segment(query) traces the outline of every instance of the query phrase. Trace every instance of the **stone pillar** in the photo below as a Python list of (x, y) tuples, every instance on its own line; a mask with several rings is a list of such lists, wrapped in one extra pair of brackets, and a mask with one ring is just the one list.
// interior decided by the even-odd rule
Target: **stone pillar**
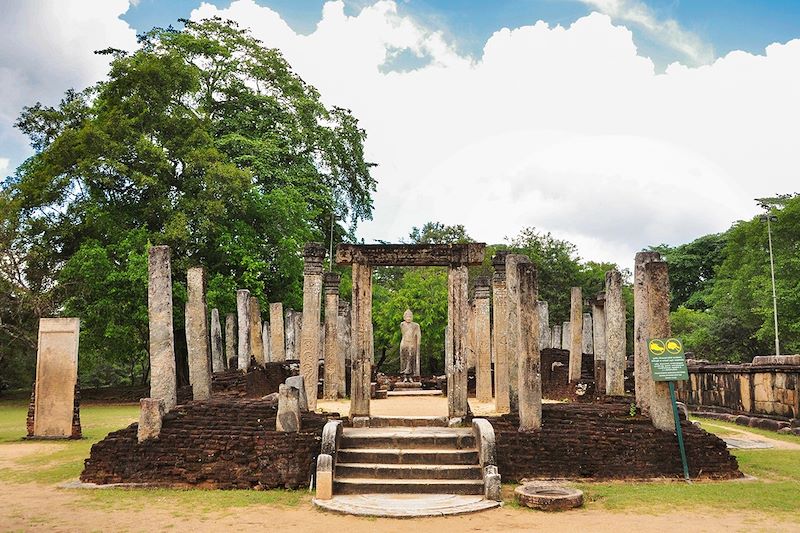
[(493, 301), (492, 347), (494, 360), (495, 400), (495, 410), (500, 413), (506, 413), (510, 411), (509, 391), (508, 352), (507, 342), (508, 334), (508, 314), (505, 258), (507, 253), (499, 250), (492, 259), (492, 263), (494, 270), (492, 281)]
[(300, 347), (300, 371), (303, 376), (310, 409), (312, 411), (316, 410), (319, 363), (320, 355), (320, 315), (322, 280), (322, 264), (325, 254), (325, 248), (319, 243), (306, 243), (304, 251), (303, 319)]
[(241, 289), (237, 291), (237, 318), (238, 340), (238, 347), (237, 351), (238, 357), (238, 369), (246, 372), (250, 364), (251, 343), (250, 336), (250, 292), (246, 289)]
[(225, 359), (226, 367), (231, 367), (230, 360), (237, 357), (236, 346), (237, 348), (237, 334), (236, 315), (232, 313), (226, 315), (225, 326), (226, 327), (225, 334)]
[(528, 263), (529, 257), (519, 254), (507, 254), (506, 259), (506, 283), (508, 294), (508, 349), (509, 381), (509, 401), (511, 413), (518, 410), (518, 366), (520, 349), (519, 330), (519, 295), (518, 270), (517, 265)]
[(635, 396), (637, 406), (645, 413), (649, 412), (650, 398), (652, 391), (652, 381), (646, 378), (650, 375), (649, 361), (646, 347), (647, 315), (647, 306), (644, 288), (644, 269), (646, 264), (652, 261), (660, 261), (662, 256), (657, 252), (639, 252), (635, 254), (633, 294), (634, 298), (634, 327), (633, 331)]
[(300, 342), (302, 331), (302, 313), (289, 308), (285, 313), (285, 348), (287, 360), (299, 360)]
[(475, 279), (474, 300), (474, 343), (473, 347), (476, 351), (476, 396), (479, 402), (492, 402), (491, 349), (490, 316), (489, 287), (489, 278), (481, 276)]
[(466, 415), (468, 410), (467, 397), (467, 354), (466, 346), (468, 310), (468, 270), (466, 266), (450, 266), (448, 270), (448, 322), (446, 331), (445, 356), (448, 384), (448, 416), (452, 419), (463, 419)]
[(518, 270), (519, 290), (519, 324), (520, 336), (519, 369), (518, 375), (519, 383), (519, 409), (520, 431), (534, 431), (540, 429), (542, 414), (542, 395), (540, 365), (541, 361), (539, 346), (539, 334), (540, 330), (537, 300), (538, 295), (537, 276), (534, 265), (527, 263), (522, 263), (517, 266)]
[(189, 377), (194, 400), (204, 400), (211, 397), (211, 364), (209, 346), (209, 337), (205, 296), (206, 282), (205, 269), (201, 267), (188, 268), (187, 275), (187, 301), (185, 307), (185, 323), (188, 359)]
[(475, 337), (477, 324), (476, 319), (475, 299), (469, 299), (467, 305), (467, 337), (466, 341), (467, 351), (467, 370), (474, 370), (477, 378), (477, 346)]
[(269, 340), (271, 356), (273, 362), (284, 362), (286, 359), (283, 304), (280, 302), (269, 304), (269, 317), (270, 329)]
[(562, 349), (561, 339), (562, 341), (562, 325), (554, 325), (552, 333), (552, 348), (558, 349)]
[(337, 332), (338, 323), (339, 293), (340, 275), (332, 272), (326, 272), (323, 278), (323, 289), (325, 302), (324, 313), (324, 332), (325, 338), (323, 399), (336, 400), (339, 393), (339, 356)]
[(249, 313), (250, 325), (249, 329), (250, 335), (250, 357), (255, 360), (256, 364), (263, 366), (265, 362), (264, 357), (264, 351), (262, 333), (261, 313), (260, 304), (256, 297), (251, 296), (249, 300)]
[(571, 294), (570, 323), (570, 343), (569, 348), (570, 352), (569, 361), (569, 382), (574, 383), (580, 380), (581, 375), (583, 326), (582, 325), (583, 314), (582, 309), (583, 305), (582, 292), (580, 287), (571, 287)]
[(211, 312), (211, 341), (212, 371), (215, 372), (222, 372), (225, 368), (222, 331), (220, 320), (219, 311), (216, 307)]
[(150, 398), (163, 400), (165, 411), (169, 411), (177, 405), (176, 384), (176, 370), (174, 346), (171, 270), (170, 253), (169, 246), (153, 246), (149, 249), (148, 266), (149, 273), (148, 292), (149, 338), (150, 360)]
[(270, 332), (270, 321), (262, 321), (262, 333), (261, 335), (263, 347), (262, 352), (265, 363), (273, 362), (273, 359), (271, 351)]
[(582, 353), (587, 354), (594, 354), (593, 335), (593, 325), (591, 313), (583, 313), (582, 332)]
[(571, 342), (570, 321), (566, 321), (562, 323), (561, 330), (561, 349), (569, 351)]
[(606, 394), (606, 330), (605, 305), (605, 292), (600, 292), (595, 299), (591, 301), (593, 343), (594, 351), (594, 364), (596, 389), (597, 393)]
[(624, 395), (624, 373), (626, 361), (625, 303), (622, 294), (622, 277), (620, 272), (616, 270), (606, 272), (605, 300), (606, 376), (606, 394), (614, 396)]
[(338, 340), (337, 345), (337, 382), (339, 386), (338, 391), (338, 396), (342, 398), (346, 397), (346, 368), (351, 362), (351, 353), (352, 349), (351, 338), (351, 320), (350, 303), (346, 301), (340, 301), (338, 311), (337, 336)]
[(372, 270), (369, 265), (354, 263), (352, 267), (352, 319), (351, 332), (353, 344), (351, 375), (351, 400), (350, 415), (351, 419), (358, 417), (370, 417), (370, 401), (371, 373), (373, 349), (372, 326)]
[(537, 301), (537, 307), (539, 322), (539, 348), (540, 350), (551, 347), (551, 343), (549, 323), (549, 309), (547, 301)]
[[(644, 287), (646, 302), (646, 328), (644, 336), (642, 349), (647, 357), (647, 340), (651, 338), (668, 338), (671, 334), (669, 318), (670, 301), (668, 267), (667, 263), (663, 261), (652, 261), (644, 265)], [(675, 431), (675, 427), (668, 383), (653, 381), (651, 369), (648, 365), (646, 370), (645, 379), (649, 381), (651, 393), (650, 397), (649, 414), (654, 426), (659, 429), (667, 431)]]

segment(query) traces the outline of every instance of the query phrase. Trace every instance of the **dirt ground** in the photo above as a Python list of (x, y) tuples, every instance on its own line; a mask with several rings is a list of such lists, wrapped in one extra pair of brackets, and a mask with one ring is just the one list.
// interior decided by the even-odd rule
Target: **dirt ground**
[[(800, 531), (800, 522), (789, 515), (777, 518), (762, 512), (721, 512), (717, 508), (693, 508), (690, 513), (677, 509), (661, 510), (652, 514), (602, 510), (593, 508), (550, 514), (509, 505), (502, 508), (462, 516), (418, 519), (379, 519), (348, 516), (321, 511), (312, 505), (310, 493), (305, 493), (297, 506), (262, 504), (209, 510), (170, 498), (170, 492), (161, 492), (146, 500), (127, 498), (116, 489), (100, 502), (96, 499), (98, 489), (65, 489), (55, 484), (3, 482), (0, 487), (0, 531), (191, 531), (195, 533), (232, 530), (241, 531), (278, 531), (317, 532), (344, 531), (348, 533), (373, 532), (389, 533), (407, 531), (444, 533), (481, 532), (561, 531), (570, 532), (581, 531), (604, 532), (668, 530), (702, 532)], [(447, 410), (446, 397), (395, 397), (371, 402), (374, 415), (444, 416)], [(23, 458), (39, 453), (50, 454), (64, 448), (65, 444), (54, 442), (0, 443), (0, 469), (25, 468)], [(799, 448), (793, 444), (766, 438), (743, 430), (742, 437), (771, 441), (777, 448)], [(321, 408), (346, 414), (348, 402), (321, 402)], [(471, 399), (470, 404), (475, 414), (490, 414), (493, 404), (481, 404)]]
[(353, 517), (318, 511), (308, 500), (295, 507), (257, 505), (225, 511), (189, 514), (168, 509), (163, 502), (155, 502), (154, 507), (135, 509), (97, 509), (85, 504), (81, 489), (63, 489), (35, 484), (0, 484), (0, 531), (191, 531), (195, 533), (231, 530), (242, 531), (273, 531), (282, 530), (308, 532), (346, 531), (350, 533), (375, 532), (435, 531), (439, 533), (459, 533), (467, 531), (492, 531), (511, 532), (534, 531), (585, 531), (617, 533), (621, 531), (667, 531), (800, 531), (800, 524), (784, 521), (771, 521), (765, 524), (763, 514), (721, 514), (713, 511), (685, 513), (678, 511), (653, 515), (584, 510), (550, 514), (508, 507), (463, 516), (417, 519), (377, 519)]

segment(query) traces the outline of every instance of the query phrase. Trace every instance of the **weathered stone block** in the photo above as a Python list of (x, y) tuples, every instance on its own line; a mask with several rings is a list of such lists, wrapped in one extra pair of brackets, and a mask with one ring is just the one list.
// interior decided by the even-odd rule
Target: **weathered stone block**
[(34, 404), (34, 437), (51, 437), (70, 438), (73, 433), (73, 421), (76, 383), (77, 379), (78, 353), (80, 322), (78, 318), (42, 318), (39, 322), (38, 347)]
[(146, 440), (158, 437), (161, 431), (163, 418), (165, 414), (165, 408), (163, 399), (153, 398), (142, 398), (140, 401), (140, 413), (137, 434), (137, 438), (140, 443)]
[(285, 432), (299, 432), (301, 423), (300, 408), (300, 389), (284, 384), (279, 386), (278, 409), (276, 420), (276, 431)]

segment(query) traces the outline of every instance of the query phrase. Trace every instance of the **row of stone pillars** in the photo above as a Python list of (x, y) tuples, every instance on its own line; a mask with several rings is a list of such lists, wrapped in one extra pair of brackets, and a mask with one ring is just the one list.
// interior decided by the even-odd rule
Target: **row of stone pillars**
[[(206, 300), (206, 273), (202, 267), (194, 267), (187, 270), (187, 296), (185, 320), (189, 374), (194, 399), (208, 399), (211, 394), (211, 374), (225, 369), (225, 353), (236, 358), (231, 362), (241, 370), (246, 371), (252, 363), (284, 362), (287, 354), (283, 306), (280, 302), (269, 304), (269, 322), (261, 323), (261, 313), (259, 301), (245, 289), (237, 291), (237, 314), (227, 314), (226, 319), (225, 349), (223, 350), (222, 329), (218, 309), (212, 310), (209, 324)], [(149, 251), (148, 299), (151, 373), (151, 398), (162, 399), (165, 413), (177, 404), (173, 319), (172, 282), (170, 250), (168, 246), (152, 246)], [(326, 275), (326, 291), (329, 295), (329, 304), (325, 311), (328, 321), (334, 324), (333, 333), (334, 341), (337, 329), (346, 332), (350, 329), (334, 326), (350, 313), (347, 305), (343, 313), (338, 304), (338, 275), (330, 273)], [(316, 310), (315, 320), (308, 318), (307, 323), (312, 325), (301, 338), (301, 351), (316, 357), (319, 351), (319, 304), (310, 299), (305, 312), (311, 314)], [(313, 246), (307, 249), (307, 271), (311, 290), (319, 290), (314, 276), (321, 273), (321, 262), (324, 252)], [(326, 383), (337, 383), (336, 394), (344, 396), (345, 357), (337, 357), (337, 364), (325, 366), (335, 373), (333, 377), (326, 376)], [(338, 339), (337, 346), (326, 351), (334, 356), (344, 354), (338, 347), (344, 339)], [(289, 319), (300, 330), (300, 316), (292, 313)], [(317, 346), (311, 346), (311, 339), (317, 339)], [(308, 397), (316, 399), (307, 387)]]
[[(492, 284), (494, 307), (492, 330), (492, 347), (495, 363), (495, 407), (498, 412), (519, 412), (522, 430), (535, 429), (540, 421), (541, 402), (540, 349), (544, 346), (541, 340), (544, 331), (548, 331), (546, 306), (537, 301), (536, 273), (526, 256), (500, 251), (493, 258), (494, 275)], [(624, 376), (626, 364), (626, 312), (622, 289), (622, 275), (618, 270), (606, 272), (605, 291), (590, 301), (593, 328), (584, 328), (583, 300), (580, 287), (571, 289), (569, 382), (576, 383), (580, 380), (584, 338), (591, 334), (595, 361), (595, 382), (605, 394), (615, 396), (625, 395)], [(659, 429), (675, 430), (667, 384), (653, 381), (646, 349), (647, 338), (669, 337), (669, 285), (667, 265), (656, 252), (640, 252), (636, 257), (634, 292), (635, 309), (634, 326), (634, 358), (637, 405)], [(478, 380), (483, 372), (477, 368)]]

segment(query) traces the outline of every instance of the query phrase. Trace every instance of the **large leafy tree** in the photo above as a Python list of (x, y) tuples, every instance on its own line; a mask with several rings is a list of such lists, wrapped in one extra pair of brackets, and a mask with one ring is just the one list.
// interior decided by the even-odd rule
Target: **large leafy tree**
[[(108, 79), (80, 92), (68, 91), (58, 107), (36, 104), (24, 110), (16, 125), (29, 136), (36, 152), (2, 186), (4, 262), (18, 264), (19, 279), (3, 277), (21, 293), (27, 285), (50, 297), (48, 308), (79, 316), (83, 319), (82, 371), (115, 362), (129, 375), (146, 376), (146, 299), (142, 290), (146, 274), (146, 247), (152, 243), (172, 246), (176, 291), (176, 324), (182, 324), (182, 278), (189, 265), (204, 265), (209, 270), (209, 304), (232, 312), (236, 287), (249, 288), (262, 302), (283, 300), (289, 305), (300, 304), (302, 260), (298, 252), (307, 240), (341, 240), (353, 231), (357, 222), (371, 216), (371, 195), (375, 185), (363, 153), (364, 132), (348, 110), (323, 105), (317, 91), (296, 75), (277, 50), (267, 48), (231, 22), (212, 19), (199, 22), (184, 21), (183, 31), (156, 28), (140, 37), (140, 48), (130, 55), (110, 49), (111, 65)], [(331, 219), (337, 222), (331, 236)]]

